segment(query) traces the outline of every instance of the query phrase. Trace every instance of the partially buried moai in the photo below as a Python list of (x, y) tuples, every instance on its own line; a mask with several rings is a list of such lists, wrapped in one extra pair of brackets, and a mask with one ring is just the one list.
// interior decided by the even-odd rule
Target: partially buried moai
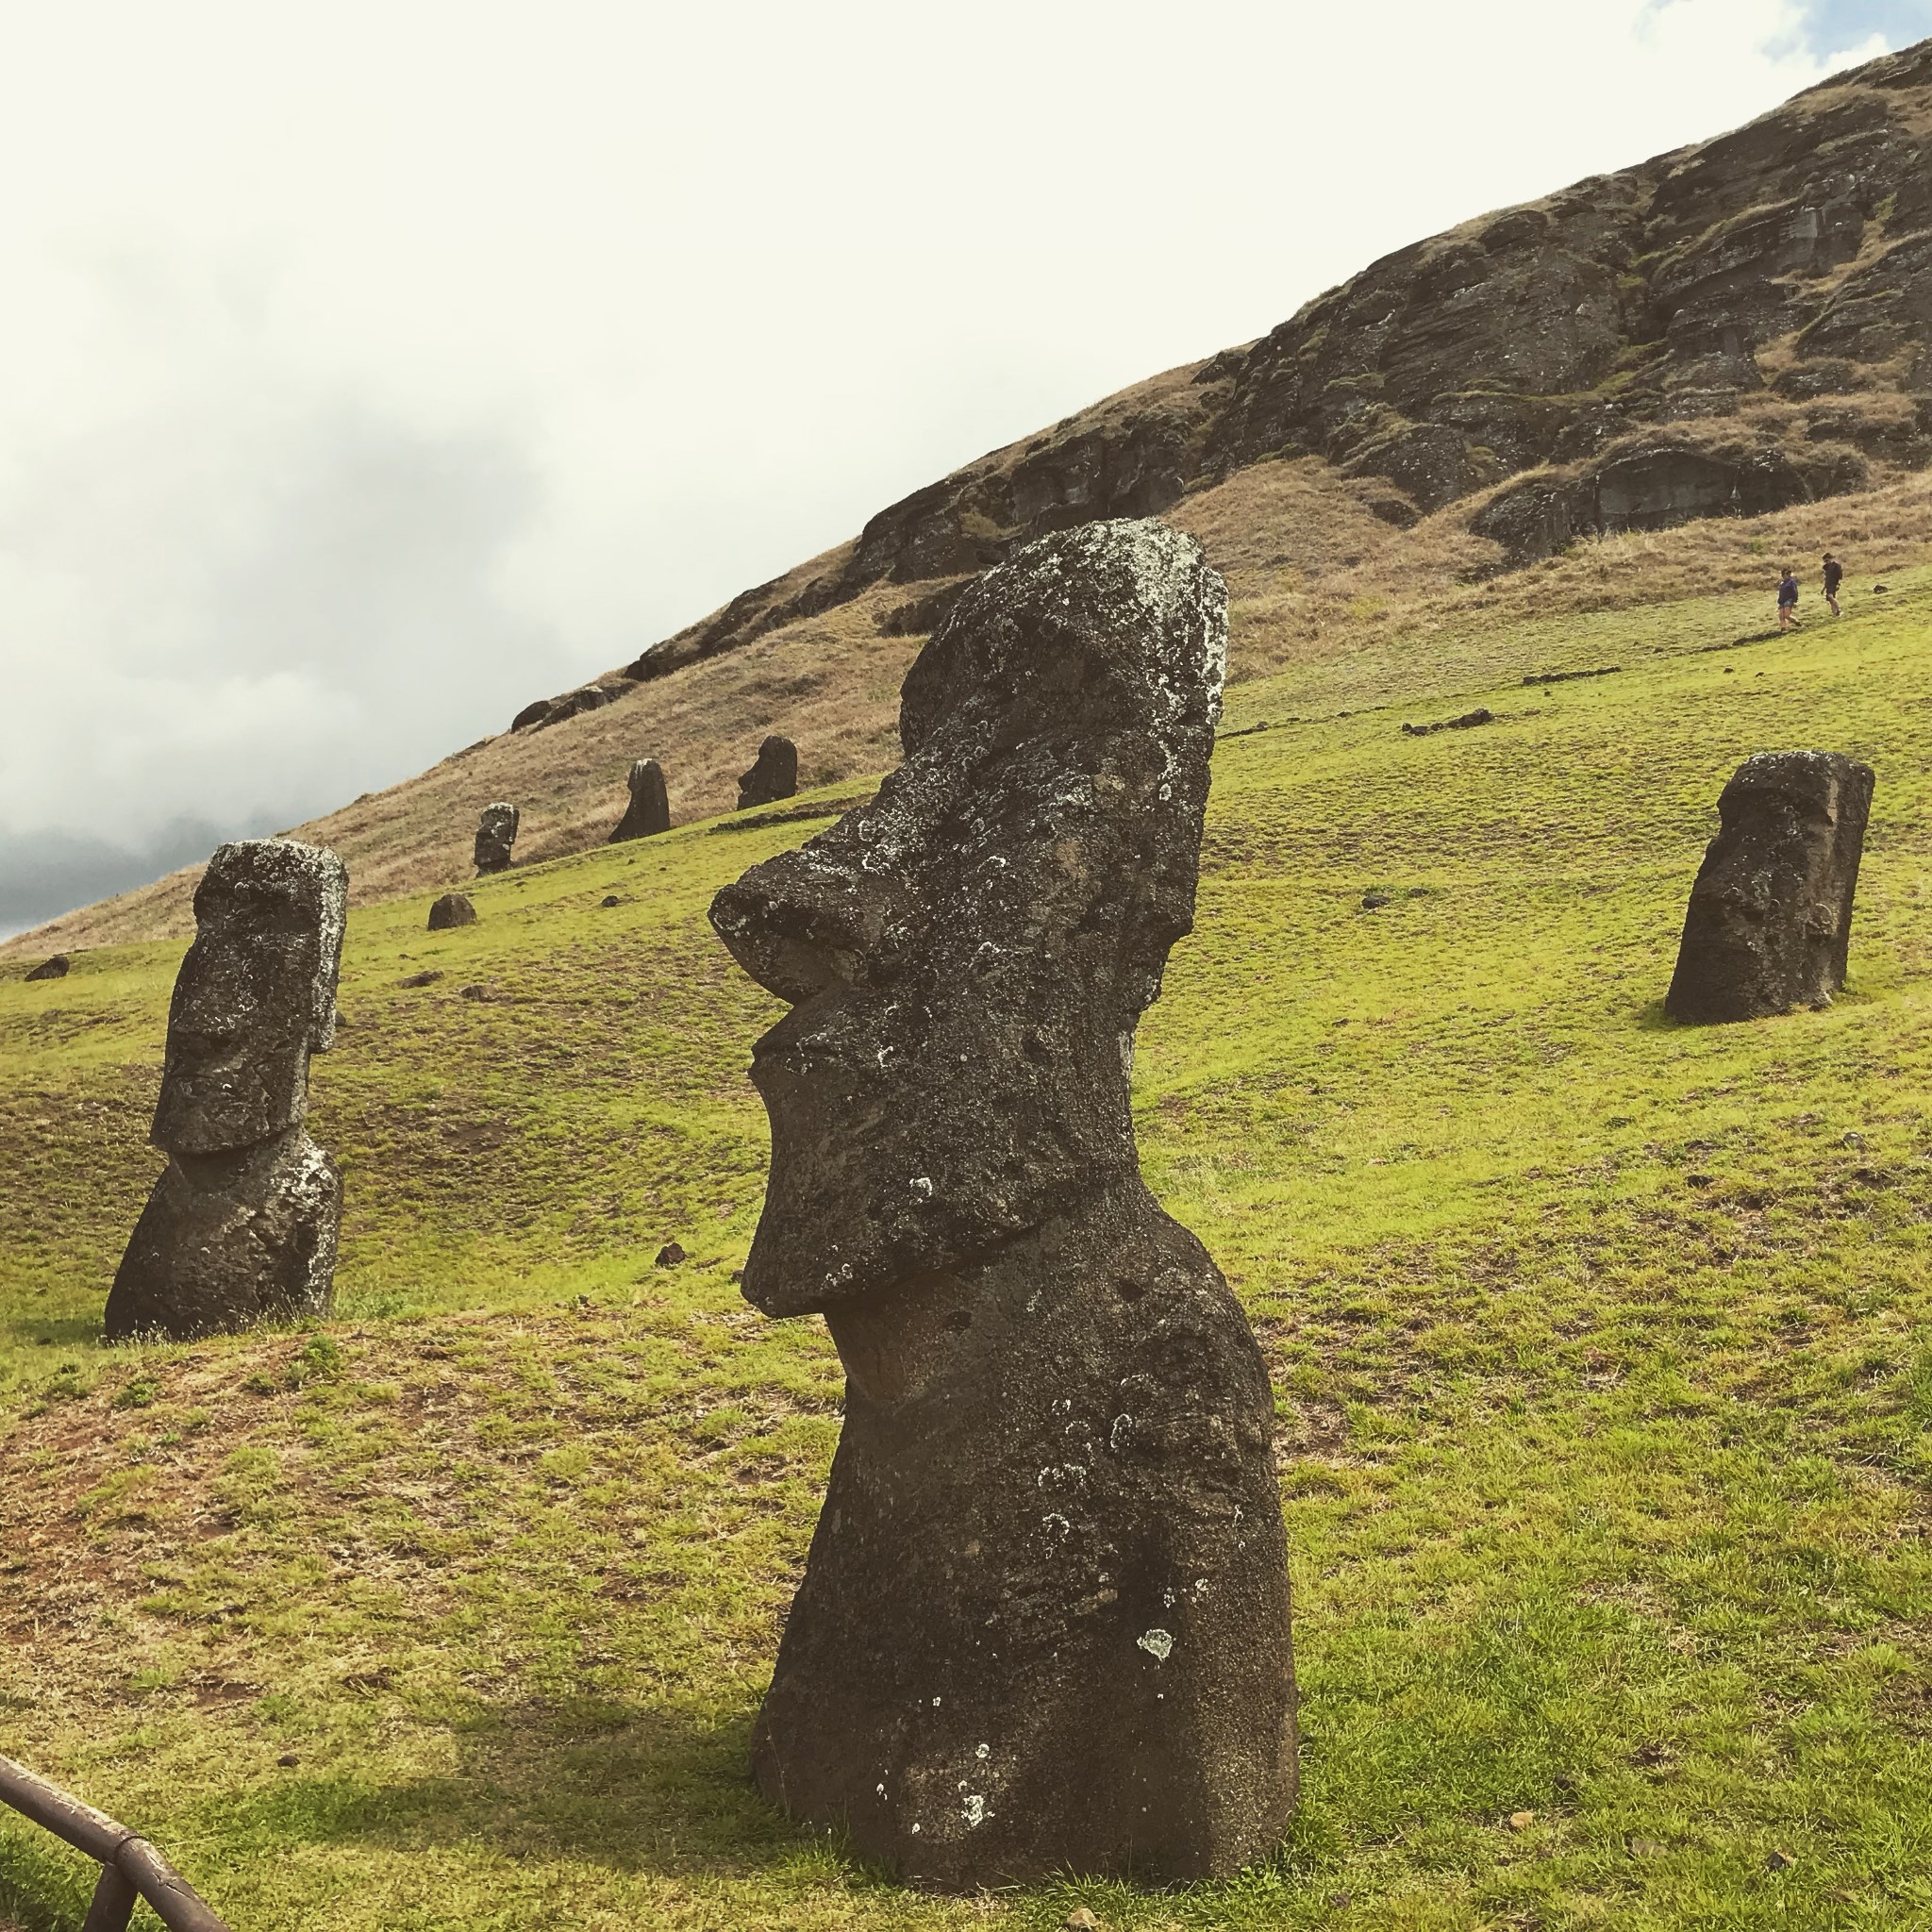
[(798, 754), (791, 740), (775, 734), (763, 739), (755, 764), (739, 777), (738, 810), (778, 801), (793, 796), (797, 790)]
[(153, 1334), (177, 1340), (320, 1314), (329, 1307), (341, 1203), (340, 1180), (332, 1163), (304, 1131), (309, 1056), (332, 1044), (338, 971), (345, 920), (347, 873), (334, 852), (291, 841), (262, 840), (224, 844), (214, 855), (194, 895), (197, 934), (181, 965), (171, 1007), (161, 1090), (150, 1139), (170, 1159), (138, 1223), (108, 1299), (105, 1332), (110, 1341)]
[(1294, 1800), (1296, 1763), (1289, 1595), (1267, 1372), (1243, 1313), (1200, 1242), (1160, 1209), (1141, 1178), (1128, 1100), (1135, 1031), (1174, 941), (1190, 931), (1224, 649), (1226, 591), (1194, 542), (1154, 523), (1115, 522), (1041, 540), (970, 588), (910, 670), (901, 698), (904, 761), (869, 805), (719, 892), (710, 916), (736, 959), (792, 1008), (755, 1047), (752, 1074), (771, 1114), (772, 1168), (743, 1293), (774, 1317), (824, 1312), (848, 1377), (843, 1428), (818, 1526), (753, 1740), (759, 1788), (796, 1818), (848, 1830), (858, 1850), (924, 1882), (957, 1889), (1065, 1871), (1188, 1878), (1231, 1872), (1276, 1844)]
[(619, 842), (666, 832), (671, 827), (666, 785), (661, 768), (656, 759), (646, 758), (634, 761), (628, 775), (629, 803), (626, 811), (609, 836), (608, 842)]
[(1737, 769), (1719, 799), (1721, 831), (1708, 847), (1692, 888), (1666, 1010), (1675, 1020), (1699, 1023), (1742, 1021), (1826, 1005), (1844, 983), (1856, 890), (1874, 779), (1871, 767), (1840, 754), (1793, 751), (1755, 754)]
[(510, 869), (520, 819), (519, 808), (511, 803), (496, 802), (486, 806), (481, 814), (475, 842), (474, 857), (477, 876), (485, 876)]

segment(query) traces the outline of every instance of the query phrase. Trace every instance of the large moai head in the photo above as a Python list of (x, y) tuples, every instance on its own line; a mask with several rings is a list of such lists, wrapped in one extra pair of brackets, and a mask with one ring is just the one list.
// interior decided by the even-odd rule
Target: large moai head
[(519, 828), (520, 813), (516, 805), (496, 801), (485, 807), (480, 816), (474, 850), (475, 867), (479, 877), (508, 870), (513, 861), (513, 848)]
[(337, 982), (346, 913), (347, 871), (333, 852), (285, 839), (224, 843), (213, 856), (193, 896), (198, 933), (180, 968), (171, 1008), (161, 1090), (151, 1137), (154, 1144), (175, 1154), (200, 1155), (250, 1147), (301, 1123), (306, 1109), (308, 1058), (333, 1044)]
[(1666, 1011), (1679, 1021), (1707, 1023), (1760, 1018), (1826, 1004), (1844, 983), (1854, 901), (1874, 779), (1872, 768), (1842, 754), (1792, 751), (1754, 754), (1732, 775), (1719, 800), (1721, 831), (1708, 847), (1690, 895)]
[(744, 1294), (773, 1315), (822, 1309), (991, 1252), (1080, 1195), (1138, 1174), (1128, 1094), (1134, 1034), (1175, 941), (1191, 929), (1201, 829), (1224, 672), (1226, 592), (1193, 541), (1153, 523), (1113, 522), (1043, 539), (969, 588), (908, 675), (901, 713), (905, 760), (872, 801), (803, 847), (757, 866), (715, 897), (711, 921), (736, 959), (793, 1008), (757, 1044), (752, 1074), (771, 1115), (774, 1158), (766, 1206), (746, 1266)]
[(762, 741), (755, 764), (740, 776), (738, 808), (743, 809), (792, 797), (797, 791), (798, 753), (792, 741), (781, 735), (770, 735)]

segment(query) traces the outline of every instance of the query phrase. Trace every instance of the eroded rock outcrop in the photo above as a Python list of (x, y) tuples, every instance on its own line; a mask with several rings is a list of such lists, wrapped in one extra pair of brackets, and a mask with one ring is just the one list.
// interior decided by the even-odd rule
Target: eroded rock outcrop
[(629, 802), (625, 814), (611, 833), (608, 842), (618, 842), (663, 833), (670, 828), (668, 795), (663, 774), (658, 760), (647, 758), (634, 761), (628, 774)]
[(717, 894), (711, 918), (734, 958), (793, 1009), (756, 1045), (752, 1074), (772, 1117), (773, 1172), (742, 1291), (774, 1317), (824, 1312), (848, 1374), (844, 1425), (824, 1508), (754, 1740), (759, 1788), (796, 1817), (848, 1830), (862, 1855), (953, 1889), (1067, 1870), (1182, 1878), (1231, 1872), (1277, 1842), (1293, 1800), (1296, 1766), (1288, 1589), (1267, 1372), (1242, 1311), (1199, 1242), (1161, 1210), (1141, 1180), (1128, 1100), (1133, 1037), (1174, 941), (1190, 930), (1224, 647), (1225, 591), (1193, 542), (1152, 523), (1108, 523), (1040, 541), (967, 590), (907, 676), (900, 724), (906, 759), (871, 803)]
[[(753, 591), (639, 657), (626, 675), (649, 678), (844, 602), (879, 583), (922, 584), (988, 568), (1037, 536), (1098, 519), (1156, 514), (1250, 466), (1282, 457), (1321, 458), (1342, 477), (1387, 480), (1374, 512), (1398, 525), (1523, 479), (1481, 525), (1515, 564), (1551, 554), (1578, 535), (1763, 510), (1865, 487), (1879, 464), (1923, 468), (1932, 457), (1932, 41), (1831, 77), (1740, 129), (1457, 226), (1378, 259), (1256, 341), (1153, 378), (926, 485), (875, 513), (854, 540)], [(914, 598), (885, 609), (886, 627), (917, 628)]]
[(150, 1140), (170, 1158), (134, 1232), (108, 1299), (105, 1330), (109, 1341), (151, 1334), (181, 1339), (326, 1312), (331, 1293), (341, 1191), (334, 1166), (304, 1131), (309, 1057), (333, 1043), (337, 977), (345, 920), (347, 874), (333, 852), (291, 841), (262, 840), (224, 844), (213, 856), (194, 896), (197, 933), (178, 974), (171, 1008), (161, 1091)]
[(496, 802), (486, 806), (480, 816), (474, 850), (475, 866), (478, 877), (495, 874), (509, 869), (513, 862), (513, 848), (520, 823), (520, 809), (511, 803)]
[(1874, 779), (1871, 767), (1840, 754), (1793, 751), (1755, 754), (1735, 772), (1719, 799), (1721, 832), (1708, 847), (1691, 892), (1666, 1011), (1680, 1022), (1746, 1021), (1827, 1004), (1844, 983), (1855, 895)]
[(762, 741), (756, 761), (739, 779), (738, 810), (767, 804), (794, 796), (797, 791), (798, 754), (791, 739), (772, 734)]

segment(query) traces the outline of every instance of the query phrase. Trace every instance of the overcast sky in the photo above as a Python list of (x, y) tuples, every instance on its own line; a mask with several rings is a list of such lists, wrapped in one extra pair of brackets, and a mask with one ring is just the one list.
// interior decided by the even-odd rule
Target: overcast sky
[(968, 10), (903, 0), (623, 0), (0, 1), (0, 931), (202, 855), (220, 834), (283, 825), (410, 773), (846, 535), (894, 496), (1135, 379), (1260, 333), (1377, 255), (1461, 219), (1740, 124), (1834, 68), (1932, 32), (1932, 0), (985, 0)]

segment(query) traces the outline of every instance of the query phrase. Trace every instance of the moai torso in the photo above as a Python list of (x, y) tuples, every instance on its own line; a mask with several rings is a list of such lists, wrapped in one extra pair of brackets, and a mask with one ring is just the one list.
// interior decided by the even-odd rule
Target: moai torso
[(659, 834), (670, 829), (668, 796), (663, 774), (658, 760), (646, 758), (634, 761), (628, 776), (629, 803), (626, 811), (610, 835), (609, 843)]
[(304, 1132), (309, 1056), (333, 1043), (336, 986), (346, 911), (346, 872), (334, 853), (291, 841), (266, 840), (225, 843), (212, 858), (195, 894), (197, 933), (178, 974), (171, 1009), (162, 1084), (150, 1139), (171, 1158), (134, 1232), (108, 1299), (105, 1328), (110, 1341), (152, 1332), (177, 1339), (324, 1312), (331, 1293), (341, 1188), (334, 1168)]

